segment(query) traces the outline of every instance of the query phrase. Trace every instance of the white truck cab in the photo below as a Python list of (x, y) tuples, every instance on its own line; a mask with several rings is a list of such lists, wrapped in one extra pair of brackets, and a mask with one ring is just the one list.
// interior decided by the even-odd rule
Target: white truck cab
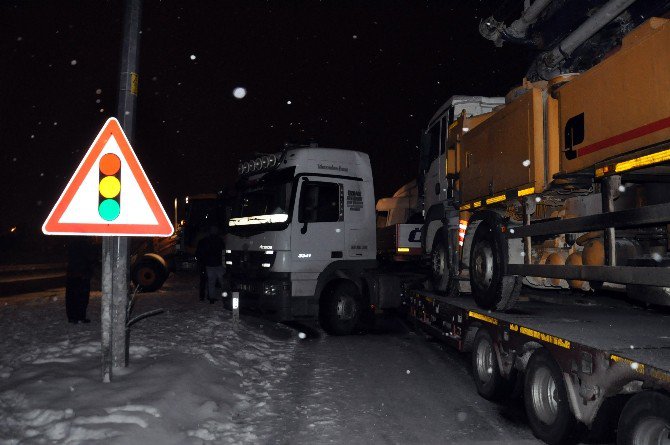
[(240, 306), (258, 309), (269, 318), (280, 321), (319, 318), (325, 329), (331, 333), (344, 334), (353, 330), (369, 303), (362, 277), (366, 270), (376, 268), (375, 201), (371, 169), (368, 155), (357, 151), (314, 147), (300, 147), (242, 162), (239, 167), (240, 178), (226, 237), (226, 267), (233, 291), (240, 291)]

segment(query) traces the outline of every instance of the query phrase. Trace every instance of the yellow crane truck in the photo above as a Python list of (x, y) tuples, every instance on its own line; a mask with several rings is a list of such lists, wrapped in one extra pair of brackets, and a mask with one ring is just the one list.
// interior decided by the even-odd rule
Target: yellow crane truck
[(468, 278), (475, 301), (483, 308), (504, 310), (513, 307), (522, 283), (536, 287), (567, 287), (587, 290), (598, 288), (605, 283), (623, 284), (634, 297), (656, 304), (670, 304), (670, 258), (668, 254), (668, 224), (670, 220), (670, 167), (670, 69), (670, 26), (667, 19), (653, 18), (629, 33), (615, 53), (584, 73), (561, 75), (548, 81), (527, 82), (510, 92), (494, 111), (468, 117), (465, 111), (451, 120), (436, 115), (435, 125), (444, 125), (442, 155), (435, 161), (444, 179), (444, 189), (456, 207), (449, 217), (459, 219), (451, 226), (460, 228), (461, 238), (448, 240), (461, 252), (442, 259), (448, 267), (434, 270), (455, 280)]

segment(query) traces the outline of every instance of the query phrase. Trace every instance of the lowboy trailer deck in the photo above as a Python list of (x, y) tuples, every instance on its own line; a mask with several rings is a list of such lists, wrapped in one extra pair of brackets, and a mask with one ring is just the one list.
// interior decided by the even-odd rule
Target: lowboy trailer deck
[(408, 297), (409, 315), (423, 330), (460, 351), (472, 351), (472, 375), (480, 395), (492, 401), (507, 398), (523, 379), (524, 404), (530, 425), (537, 437), (548, 443), (566, 443), (578, 441), (593, 424), (606, 401), (616, 399), (623, 408), (607, 414), (616, 429), (617, 443), (667, 443), (670, 427), (670, 315), (628, 304), (620, 300), (601, 297), (594, 299), (579, 297), (573, 299), (539, 300), (525, 298), (510, 312), (487, 311), (479, 308), (470, 295), (447, 297), (424, 291), (412, 291)]

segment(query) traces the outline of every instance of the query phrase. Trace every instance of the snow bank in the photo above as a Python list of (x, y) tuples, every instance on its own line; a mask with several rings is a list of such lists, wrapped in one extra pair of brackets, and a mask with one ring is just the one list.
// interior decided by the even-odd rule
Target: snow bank
[(66, 323), (62, 289), (0, 300), (0, 438), (0, 443), (65, 443), (147, 444), (254, 443), (268, 437), (271, 423), (262, 420), (279, 415), (272, 411), (271, 394), (274, 387), (286, 376), (297, 339), (292, 332), (282, 326), (256, 321), (256, 325), (242, 323), (238, 331), (233, 330), (230, 315), (220, 304), (210, 305), (198, 301), (196, 289), (187, 280), (171, 281), (158, 293), (140, 295), (134, 314), (161, 307), (165, 312), (137, 323), (132, 329), (130, 339), (130, 366), (116, 373), (111, 383), (101, 384), (100, 327), (100, 294), (93, 294), (88, 313), (93, 322), (87, 325)]

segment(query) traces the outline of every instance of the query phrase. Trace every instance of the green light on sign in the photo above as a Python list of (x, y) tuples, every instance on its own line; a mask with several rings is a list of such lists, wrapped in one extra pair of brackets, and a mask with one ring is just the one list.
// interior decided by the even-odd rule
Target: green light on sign
[(112, 199), (104, 199), (99, 205), (99, 213), (102, 218), (107, 221), (112, 221), (118, 217), (120, 212), (120, 205), (116, 200)]

